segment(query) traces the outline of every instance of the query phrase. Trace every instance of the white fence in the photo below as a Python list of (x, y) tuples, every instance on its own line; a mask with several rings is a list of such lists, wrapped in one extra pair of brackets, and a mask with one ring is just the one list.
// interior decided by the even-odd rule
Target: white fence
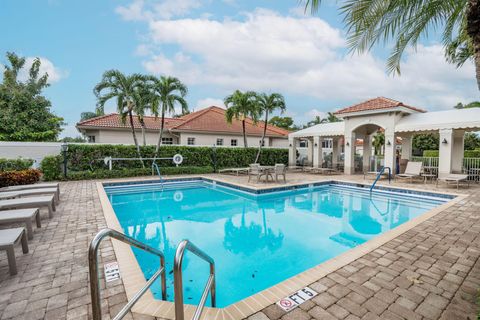
[(38, 167), (42, 159), (46, 156), (52, 155), (56, 155), (60, 154), (61, 150), (61, 142), (0, 142), (0, 158), (14, 159), (21, 158), (32, 159), (35, 161), (33, 166)]

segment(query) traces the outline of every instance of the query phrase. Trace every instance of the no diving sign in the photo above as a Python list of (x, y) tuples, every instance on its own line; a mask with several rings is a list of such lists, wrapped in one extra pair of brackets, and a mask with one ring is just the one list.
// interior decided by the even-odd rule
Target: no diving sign
[(295, 308), (306, 301), (309, 300), (317, 295), (318, 295), (318, 293), (308, 287), (306, 287), (284, 298), (277, 302), (277, 305), (281, 307), (284, 311), (289, 311)]

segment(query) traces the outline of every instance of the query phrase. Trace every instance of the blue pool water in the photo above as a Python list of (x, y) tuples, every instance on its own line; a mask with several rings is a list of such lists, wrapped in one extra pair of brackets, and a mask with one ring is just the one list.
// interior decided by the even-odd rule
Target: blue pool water
[[(411, 195), (376, 192), (370, 195), (368, 190), (334, 184), (258, 195), (210, 183), (200, 181), (186, 185), (166, 187), (164, 191), (157, 185), (149, 185), (105, 188), (122, 228), (126, 234), (163, 251), (167, 260), (167, 274), (168, 300), (173, 301), (173, 259), (176, 247), (181, 240), (187, 238), (213, 258), (216, 263), (217, 306), (225, 307), (319, 264), (377, 236), (447, 201), (439, 198), (422, 198)], [(194, 304), (198, 302), (209, 273), (208, 264), (188, 252), (184, 264), (184, 280), (185, 302)], [(158, 258), (135, 248), (134, 253), (147, 280), (158, 268)], [(161, 299), (160, 284), (158, 280), (152, 290), (156, 298)]]

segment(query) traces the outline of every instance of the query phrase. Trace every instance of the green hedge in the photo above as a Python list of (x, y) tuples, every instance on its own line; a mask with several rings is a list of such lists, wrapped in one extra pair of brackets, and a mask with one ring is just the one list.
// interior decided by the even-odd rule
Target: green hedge
[[(68, 171), (80, 171), (106, 169), (103, 159), (109, 156), (115, 158), (136, 158), (137, 154), (134, 146), (119, 145), (80, 145), (70, 144), (67, 155), (68, 161), (67, 165)], [(213, 148), (209, 147), (199, 147), (177, 146), (174, 145), (170, 146), (162, 146), (159, 154), (159, 158), (164, 158), (171, 157), (178, 153), (182, 155), (184, 160), (181, 166), (194, 167), (213, 167)], [(258, 148), (216, 148), (217, 168), (236, 167), (244, 167), (254, 162)], [(264, 165), (273, 165), (276, 163), (288, 163), (288, 149), (263, 149), (260, 158), (260, 163)], [(116, 170), (138, 168), (142, 168), (140, 161), (113, 161), (113, 168)], [(154, 154), (155, 146), (147, 146), (141, 148), (143, 158), (152, 158)], [(161, 168), (170, 167), (176, 166), (171, 160), (156, 160)], [(145, 160), (145, 166), (150, 169), (151, 161)]]
[(34, 160), (30, 159), (21, 159), (23, 158), (15, 159), (10, 159), (0, 158), (0, 172), (5, 171), (17, 171), (30, 169), (34, 162)]
[[(118, 178), (127, 177), (142, 176), (146, 176), (151, 175), (151, 168), (134, 168), (132, 169), (117, 169), (115, 170), (101, 169), (93, 171), (85, 170), (87, 171), (74, 171), (68, 172), (68, 180), (78, 180), (95, 179)], [(213, 172), (213, 167), (190, 167), (181, 166), (177, 167), (167, 167), (161, 169), (161, 174), (164, 175), (191, 174), (204, 174)]]
[[(465, 150), (464, 153), (464, 157), (467, 158), (480, 158), (480, 149), (476, 149), (474, 150)], [(439, 157), (439, 151), (437, 150), (424, 150), (423, 155), (425, 157)]]
[(40, 167), (43, 174), (43, 179), (47, 181), (58, 180), (62, 178), (62, 169), (61, 165), (63, 160), (61, 156), (46, 156), (41, 162)]

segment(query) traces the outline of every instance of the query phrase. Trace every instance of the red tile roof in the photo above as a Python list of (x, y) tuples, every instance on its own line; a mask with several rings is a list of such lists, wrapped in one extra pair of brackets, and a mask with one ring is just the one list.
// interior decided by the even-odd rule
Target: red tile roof
[[(213, 132), (220, 132), (230, 134), (242, 134), (242, 124), (240, 120), (233, 119), (232, 124), (227, 123), (225, 116), (225, 109), (213, 106), (203, 109), (178, 118), (165, 118), (165, 128), (169, 130), (178, 131)], [(128, 120), (123, 125), (119, 114), (113, 113), (82, 121), (77, 124), (77, 128), (85, 129), (88, 128), (130, 128)], [(246, 118), (246, 131), (248, 135), (261, 136), (263, 132), (263, 128), (264, 122), (260, 121), (255, 125), (251, 119)], [(150, 116), (145, 116), (144, 120), (147, 130), (160, 130), (161, 119)], [(272, 125), (267, 125), (267, 136), (272, 136), (285, 137), (290, 133), (289, 131)], [(140, 129), (141, 127), (137, 116), (134, 116), (134, 127)]]
[(388, 109), (399, 107), (407, 108), (417, 112), (426, 112), (426, 111), (418, 108), (407, 105), (399, 101), (383, 97), (376, 97), (378, 98), (371, 99), (358, 104), (353, 105), (342, 109), (335, 112), (335, 114), (344, 114), (358, 112), (373, 110)]

